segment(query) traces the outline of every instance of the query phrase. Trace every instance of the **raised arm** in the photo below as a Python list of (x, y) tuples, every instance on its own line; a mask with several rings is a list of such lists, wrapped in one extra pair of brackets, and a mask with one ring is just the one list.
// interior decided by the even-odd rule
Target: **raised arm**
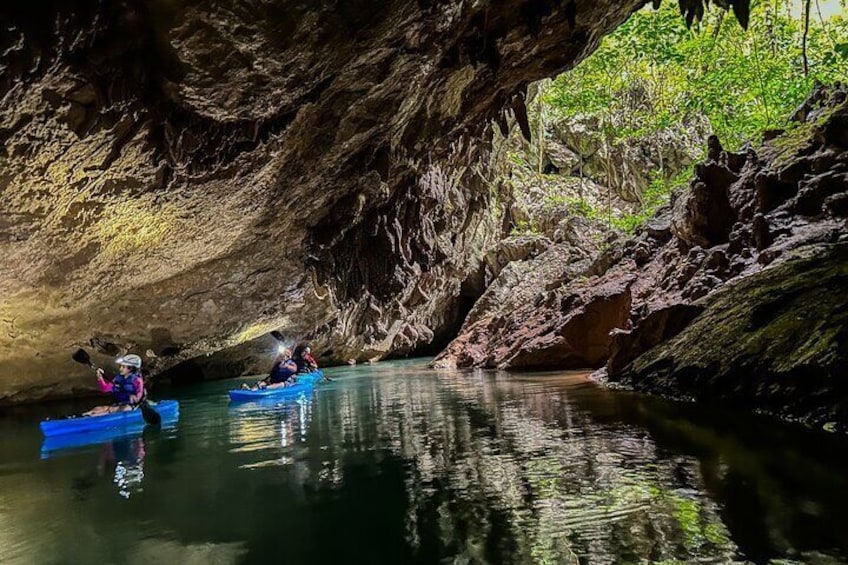
[(97, 370), (98, 386), (102, 393), (112, 393), (112, 384), (104, 379), (105, 372), (102, 368), (98, 368)]

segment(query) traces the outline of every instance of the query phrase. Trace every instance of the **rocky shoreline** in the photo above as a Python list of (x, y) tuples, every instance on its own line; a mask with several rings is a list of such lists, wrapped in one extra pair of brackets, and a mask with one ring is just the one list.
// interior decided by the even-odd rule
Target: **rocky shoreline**
[(710, 139), (710, 158), (697, 166), (691, 184), (630, 239), (614, 242), (595, 259), (572, 260), (568, 245), (555, 245), (537, 257), (510, 266), (488, 289), (455, 339), (433, 364), (438, 367), (561, 368), (597, 367), (606, 381), (672, 396), (727, 401), (832, 428), (844, 428), (848, 420), (844, 379), (848, 349), (846, 256), (848, 203), (848, 106), (844, 87), (821, 88), (799, 109), (785, 132), (774, 132), (762, 146), (735, 153), (722, 150), (717, 139)]

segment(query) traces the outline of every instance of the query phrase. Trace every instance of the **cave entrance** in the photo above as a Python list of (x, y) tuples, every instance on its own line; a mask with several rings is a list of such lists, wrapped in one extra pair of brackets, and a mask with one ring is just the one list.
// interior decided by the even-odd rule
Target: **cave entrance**
[[(596, 50), (572, 68), (555, 77), (528, 84), (525, 112), (515, 113), (515, 122), (504, 128), (508, 173), (524, 221), (513, 227), (520, 231), (556, 231), (550, 211), (593, 218), (602, 230), (612, 232), (631, 231), (669, 202), (673, 191), (686, 189), (695, 163), (707, 158), (707, 139), (715, 134), (723, 147), (735, 152), (749, 142), (757, 145), (764, 132), (785, 129), (785, 117), (794, 114), (817, 83), (831, 84), (844, 78), (848, 55), (846, 44), (835, 44), (831, 38), (848, 34), (848, 8), (843, 0), (817, 0), (810, 18), (810, 2), (737, 2), (729, 13), (714, 3), (682, 1), (648, 3), (602, 40)], [(721, 85), (717, 90), (704, 85)]]

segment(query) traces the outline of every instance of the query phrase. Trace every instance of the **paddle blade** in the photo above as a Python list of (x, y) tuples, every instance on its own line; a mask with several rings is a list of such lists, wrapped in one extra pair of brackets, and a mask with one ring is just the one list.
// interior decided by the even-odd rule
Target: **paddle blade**
[(161, 417), (159, 413), (151, 407), (149, 403), (145, 399), (140, 405), (141, 412), (144, 419), (147, 424), (156, 425), (161, 424)]
[(89, 366), (93, 366), (90, 356), (84, 349), (80, 348), (72, 355), (72, 359), (77, 362)]
[(285, 339), (283, 335), (278, 331), (275, 330), (270, 332), (270, 333), (277, 341), (281, 343), (285, 343)]

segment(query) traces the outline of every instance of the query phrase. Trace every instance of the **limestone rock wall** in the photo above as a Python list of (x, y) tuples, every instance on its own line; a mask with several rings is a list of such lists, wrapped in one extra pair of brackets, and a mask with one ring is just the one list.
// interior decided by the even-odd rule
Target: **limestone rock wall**
[(757, 147), (738, 152), (723, 151), (717, 139), (710, 140), (709, 159), (696, 166), (691, 185), (628, 240), (608, 243), (606, 249), (583, 263), (564, 260), (573, 243), (555, 244), (537, 258), (509, 263), (484, 297), (504, 291), (518, 300), (480, 300), (455, 341), (436, 359), (436, 366), (535, 367), (558, 368), (605, 367), (598, 376), (646, 391), (740, 403), (821, 424), (848, 425), (845, 407), (846, 328), (845, 309), (845, 249), (848, 239), (848, 97), (843, 86), (818, 88), (795, 115), (791, 128)]
[(489, 121), (509, 109), (522, 115), (525, 84), (568, 68), (595, 47), (601, 38), (644, 2), (507, 0), (487, 3), (432, 1), (210, 2), (76, 0), (67, 2), (6, 3), (0, 10), (0, 267), (0, 400), (5, 403), (91, 390), (91, 375), (68, 360), (75, 346), (95, 344), (99, 362), (125, 350), (141, 352), (160, 369), (251, 341), (277, 328), (293, 336), (311, 335), (334, 360), (415, 350), (433, 340), (460, 316), (462, 296), (477, 293), (485, 255), (500, 237), (502, 227), (487, 173)]

